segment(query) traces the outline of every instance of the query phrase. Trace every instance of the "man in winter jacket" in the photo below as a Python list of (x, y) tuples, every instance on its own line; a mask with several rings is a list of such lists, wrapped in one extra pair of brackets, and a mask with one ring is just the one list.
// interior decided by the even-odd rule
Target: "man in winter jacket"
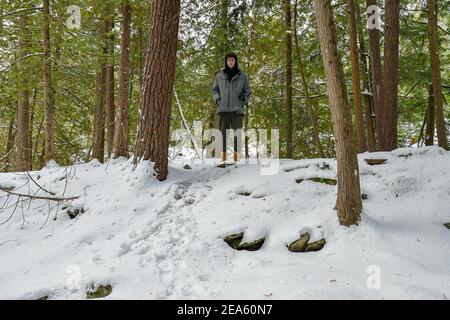
[[(219, 125), (222, 136), (223, 145), (222, 146), (221, 159), (224, 163), (227, 159), (226, 152), (226, 130), (229, 129), (235, 130), (242, 129), (243, 125), (243, 118), (245, 114), (245, 109), (249, 101), (251, 90), (247, 75), (239, 68), (237, 55), (231, 52), (225, 55), (225, 68), (216, 75), (212, 92), (214, 100), (217, 106), (217, 112), (219, 116)], [(235, 132), (234, 141), (234, 153), (233, 160), (238, 163), (240, 157), (241, 141), (239, 143)]]

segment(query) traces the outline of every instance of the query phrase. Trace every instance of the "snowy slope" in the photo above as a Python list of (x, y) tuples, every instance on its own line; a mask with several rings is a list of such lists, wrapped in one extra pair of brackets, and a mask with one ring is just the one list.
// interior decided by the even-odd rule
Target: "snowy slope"
[[(110, 284), (114, 290), (106, 299), (334, 299), (446, 299), (450, 297), (450, 230), (442, 225), (450, 221), (450, 153), (436, 147), (417, 149), (400, 149), (390, 153), (361, 154), (359, 159), (362, 190), (368, 197), (363, 203), (364, 211), (360, 226), (349, 228), (340, 226), (334, 209), (337, 187), (310, 181), (297, 183), (295, 179), (316, 177), (335, 178), (336, 161), (325, 159), (303, 160), (281, 160), (279, 173), (275, 175), (260, 175), (260, 169), (256, 164), (218, 169), (209, 163), (192, 165), (192, 170), (183, 169), (183, 160), (171, 160), (169, 178), (162, 183), (152, 177), (151, 163), (142, 162), (135, 170), (128, 159), (118, 159), (103, 165), (95, 161), (70, 167), (49, 166), (31, 175), (38, 184), (59, 196), (81, 196), (71, 204), (85, 212), (71, 220), (61, 206), (57, 212), (53, 202), (48, 222), (48, 202), (44, 200), (27, 201), (19, 204), (11, 220), (0, 226), (0, 299), (36, 299), (47, 296), (51, 299), (85, 299), (87, 288)], [(17, 186), (15, 192), (47, 195), (21, 173), (0, 174), (0, 186)], [(292, 253), (285, 246), (295, 240), (305, 231), (309, 231), (313, 241), (325, 238), (327, 243), (320, 252)], [(245, 232), (244, 242), (266, 237), (263, 247), (255, 252), (233, 250), (222, 238), (235, 232)], [(5, 209), (0, 212), (0, 223), (8, 219), (14, 208), (16, 197), (10, 197)], [(386, 165), (368, 166), (364, 158), (387, 158)], [(0, 191), (0, 206), (4, 204), (6, 194)], [(373, 286), (379, 278), (379, 288)]]

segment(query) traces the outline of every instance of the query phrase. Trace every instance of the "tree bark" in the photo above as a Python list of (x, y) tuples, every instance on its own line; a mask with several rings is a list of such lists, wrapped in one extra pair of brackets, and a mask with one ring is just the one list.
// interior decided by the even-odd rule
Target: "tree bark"
[(366, 139), (365, 135), (364, 126), (365, 128), (362, 109), (362, 100), (360, 82), (360, 75), (358, 57), (357, 31), (356, 22), (356, 18), (355, 13), (356, 9), (354, 0), (347, 0), (348, 8), (349, 37), (350, 46), (350, 50), (352, 70), (352, 75), (353, 93), (355, 108), (356, 137), (358, 152), (361, 153), (367, 151)]
[(106, 58), (107, 54), (106, 41), (106, 25), (104, 21), (100, 23), (99, 38), (99, 43), (100, 51), (99, 49), (98, 68), (96, 78), (96, 102), (94, 108), (93, 144), (92, 151), (92, 157), (97, 159), (99, 162), (104, 163), (105, 131), (105, 111), (106, 89)]
[(385, 5), (385, 34), (384, 57), (382, 92), (384, 99), (383, 125), (384, 136), (380, 143), (380, 151), (390, 151), (397, 148), (397, 134), (398, 104), (398, 90), (399, 68), (399, 15), (400, 9), (399, 4), (399, 0), (388, 0)]
[(44, 99), (45, 103), (44, 116), (45, 147), (44, 152), (45, 156), (44, 157), (46, 162), (54, 158), (54, 131), (53, 127), (54, 117), (54, 95), (52, 83), (51, 41), (50, 38), (50, 9), (49, 0), (43, 0), (43, 19), (44, 23), (43, 30), (44, 59)]
[(434, 88), (432, 84), (430, 84), (428, 89), (428, 93), (429, 95), (426, 116), (426, 123), (425, 144), (426, 146), (430, 146), (434, 145), (435, 125), (435, 111), (434, 92)]
[(7, 142), (6, 146), (4, 162), (5, 163), (4, 170), (6, 172), (8, 172), (12, 167), (11, 156), (13, 152), (15, 138), (16, 132), (14, 124), (15, 124), (15, 119), (16, 115), (14, 112), (14, 116), (11, 117), (10, 122), (8, 128)]
[(18, 62), (19, 76), (19, 100), (17, 114), (17, 144), (16, 167), (16, 171), (26, 171), (31, 170), (30, 134), (29, 115), (29, 74), (30, 76), (28, 58), (31, 35), (29, 27), (29, 18), (27, 12), (21, 12), (19, 19), (19, 27), (21, 31), (19, 41), (20, 61)]
[(322, 158), (326, 158), (320, 139), (318, 131), (319, 131), (318, 123), (316, 114), (314, 110), (312, 100), (309, 91), (308, 84), (306, 78), (305, 67), (303, 61), (302, 53), (300, 48), (297, 31), (297, 18), (298, 14), (297, 10), (298, 0), (296, 0), (294, 8), (294, 37), (295, 45), (299, 67), (302, 85), (304, 90), (306, 99), (306, 103), (309, 115), (312, 126), (313, 138), (315, 142), (318, 154)]
[(114, 148), (113, 157), (117, 157), (121, 156), (126, 157), (128, 156), (128, 116), (129, 100), (128, 96), (129, 86), (129, 74), (130, 54), (131, 32), (131, 8), (128, 0), (123, 0), (122, 9), (121, 45), (120, 62), (119, 81), (118, 104), (118, 108), (116, 116), (116, 124), (114, 138)]
[(169, 1), (165, 0), (153, 0), (152, 5), (151, 30), (149, 41), (140, 105), (140, 111), (135, 159), (135, 164), (140, 160), (149, 160), (153, 162), (157, 179), (161, 181), (166, 179), (168, 174), (168, 152), (170, 121), (173, 87), (175, 75), (177, 46), (180, 12), (180, 0)]
[[(364, 92), (368, 93), (372, 91), (370, 88), (370, 77), (368, 67), (367, 59), (368, 55), (366, 49), (365, 41), (361, 18), (360, 8), (358, 2), (354, 5), (356, 9), (357, 29), (359, 44), (359, 48), (361, 64), (361, 77), (363, 85)], [(373, 115), (373, 95), (363, 94), (364, 108), (364, 114), (365, 126), (367, 137), (367, 147), (369, 152), (373, 152), (376, 151), (375, 125)]]
[[(377, 149), (379, 149), (381, 145), (381, 141), (385, 141), (384, 134), (384, 130), (383, 115), (385, 111), (384, 105), (384, 101), (382, 98), (382, 66), (381, 59), (380, 36), (380, 30), (376, 28), (372, 29), (369, 29), (369, 40), (370, 58), (371, 64), (372, 86), (372, 92), (374, 99), (374, 107), (377, 138)], [(366, 3), (367, 8), (373, 5), (377, 5), (377, 0), (367, 0)], [(368, 12), (368, 18), (370, 15)]]
[(109, 34), (107, 38), (107, 49), (108, 53), (106, 71), (106, 118), (107, 140), (107, 144), (108, 156), (110, 157), (113, 150), (113, 142), (115, 131), (115, 89), (114, 66), (114, 46), (115, 42), (114, 29), (114, 11), (112, 11), (107, 19), (106, 23), (106, 27)]
[(436, 0), (428, 0), (428, 27), (429, 49), (431, 61), (432, 76), (433, 94), (435, 110), (435, 117), (438, 141), (438, 145), (446, 150), (449, 150), (443, 106), (442, 85), (440, 66), (438, 39), (437, 30), (437, 9)]
[(336, 208), (337, 207), (339, 220), (342, 225), (348, 226), (359, 223), (362, 207), (359, 177), (359, 172), (354, 134), (355, 132), (352, 123), (351, 111), (348, 100), (343, 68), (340, 58), (337, 46), (336, 32), (330, 0), (314, 0), (315, 9), (319, 38), (327, 82), (327, 90), (331, 107), (334, 135), (336, 145), (338, 192)]
[(292, 106), (293, 102), (292, 95), (292, 20), (291, 7), (290, 0), (284, 0), (285, 20), (285, 27), (286, 31), (285, 40), (285, 50), (286, 62), (285, 79), (286, 101), (286, 127), (287, 125), (286, 136), (287, 158), (292, 159), (293, 155), (292, 140)]

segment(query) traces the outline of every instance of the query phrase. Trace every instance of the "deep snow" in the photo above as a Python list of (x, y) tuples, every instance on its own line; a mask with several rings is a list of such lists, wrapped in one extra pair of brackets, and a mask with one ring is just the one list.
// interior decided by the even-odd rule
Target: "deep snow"
[[(153, 178), (151, 164), (143, 161), (134, 171), (130, 160), (118, 159), (102, 165), (96, 161), (67, 167), (60, 167), (52, 163), (39, 172), (31, 172), (32, 177), (44, 188), (61, 196), (81, 196), (71, 204), (86, 211), (71, 221), (65, 210), (53, 208), (47, 222), (48, 202), (44, 200), (27, 201), (18, 206), (12, 219), (0, 227), (0, 299), (37, 299), (47, 295), (51, 299), (85, 299), (88, 287), (110, 284), (113, 288), (112, 294), (104, 299), (330, 299), (447, 299), (450, 295), (450, 230), (442, 225), (450, 221), (450, 153), (436, 147), (417, 149), (399, 149), (389, 153), (367, 153), (359, 156), (362, 192), (369, 197), (363, 201), (364, 211), (360, 225), (350, 228), (340, 227), (335, 210), (336, 187), (310, 181), (296, 183), (296, 179), (315, 177), (336, 178), (336, 164), (334, 159), (281, 160), (278, 175), (261, 175), (259, 166), (255, 164), (216, 168), (209, 163), (191, 164), (192, 170), (182, 168), (188, 160), (171, 160), (169, 178), (162, 183)], [(22, 173), (1, 173), (0, 186), (16, 186), (15, 192), (47, 195)], [(223, 242), (223, 237), (241, 231), (245, 232), (244, 241), (267, 237), (263, 247), (256, 252), (236, 251)], [(299, 237), (303, 231), (309, 231), (313, 241), (325, 238), (327, 243), (320, 252), (292, 253), (285, 246)], [(8, 218), (14, 208), (16, 197), (10, 197), (5, 209), (0, 212), (0, 223)], [(364, 158), (387, 158), (386, 165), (368, 166)], [(6, 193), (0, 191), (0, 206), (4, 204)]]

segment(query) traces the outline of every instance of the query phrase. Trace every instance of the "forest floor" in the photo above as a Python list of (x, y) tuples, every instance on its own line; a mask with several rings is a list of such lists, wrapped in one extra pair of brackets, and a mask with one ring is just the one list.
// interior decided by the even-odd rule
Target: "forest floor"
[[(336, 178), (336, 163), (334, 159), (280, 160), (279, 172), (274, 175), (261, 175), (258, 164), (242, 164), (221, 169), (209, 163), (191, 165), (191, 169), (182, 168), (189, 160), (171, 160), (168, 180), (161, 182), (153, 178), (151, 164), (143, 161), (135, 170), (129, 159), (117, 159), (103, 165), (96, 161), (62, 168), (53, 163), (41, 170), (30, 173), (35, 183), (24, 173), (0, 173), (0, 186), (21, 194), (50, 195), (36, 185), (59, 196), (78, 196), (67, 209), (63, 202), (57, 207), (55, 201), (39, 200), (17, 202), (18, 197), (0, 191), (0, 223), (6, 221), (16, 209), (11, 219), (0, 226), (0, 299), (86, 299), (87, 291), (110, 285), (113, 291), (105, 299), (422, 299), (450, 299), (450, 230), (443, 225), (450, 222), (450, 153), (436, 147), (417, 149), (399, 149), (389, 153), (360, 154), (359, 160), (364, 211), (359, 225), (349, 228), (340, 226), (335, 209), (336, 186), (306, 179), (317, 177), (331, 179)], [(326, 244), (321, 251), (293, 253), (286, 246), (306, 231), (311, 234), (311, 241), (326, 239)], [(266, 237), (263, 246), (258, 251), (237, 251), (222, 240), (225, 236), (244, 231), (244, 242)], [(387, 158), (386, 164), (371, 166), (364, 162), (366, 158)], [(72, 220), (67, 213), (81, 210)]]

